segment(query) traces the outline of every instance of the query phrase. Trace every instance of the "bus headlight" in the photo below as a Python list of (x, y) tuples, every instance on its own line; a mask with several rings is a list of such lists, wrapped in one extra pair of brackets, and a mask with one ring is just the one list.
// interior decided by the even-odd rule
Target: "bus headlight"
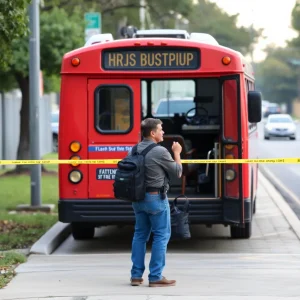
[(70, 172), (69, 175), (69, 180), (73, 183), (77, 184), (78, 183), (82, 180), (82, 173), (78, 170), (74, 170)]
[(70, 150), (75, 153), (77, 153), (81, 148), (81, 144), (77, 141), (73, 141), (70, 145)]
[(236, 174), (235, 170), (231, 169), (227, 169), (225, 173), (225, 177), (227, 181), (233, 181), (235, 179), (236, 175)]

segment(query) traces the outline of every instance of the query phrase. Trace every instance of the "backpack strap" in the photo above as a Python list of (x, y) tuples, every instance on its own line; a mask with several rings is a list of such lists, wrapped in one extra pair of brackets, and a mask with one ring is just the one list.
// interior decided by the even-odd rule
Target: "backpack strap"
[(134, 145), (136, 146), (133, 146), (131, 153), (133, 155), (137, 154), (137, 148), (138, 144)]
[(155, 143), (153, 143), (151, 144), (144, 149), (141, 153), (141, 155), (143, 155), (145, 157), (147, 153), (155, 147), (157, 146), (161, 146)]

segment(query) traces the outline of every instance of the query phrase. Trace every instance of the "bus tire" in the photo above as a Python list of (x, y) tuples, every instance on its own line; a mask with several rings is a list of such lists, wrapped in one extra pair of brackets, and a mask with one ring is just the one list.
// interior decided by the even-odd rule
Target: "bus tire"
[(247, 239), (251, 237), (252, 233), (252, 222), (248, 222), (250, 223), (245, 223), (245, 227), (243, 228), (231, 225), (230, 229), (231, 233), (231, 238), (236, 239)]
[(72, 235), (75, 240), (84, 240), (91, 239), (94, 237), (95, 229), (93, 226), (90, 226), (84, 223), (72, 223), (71, 225), (71, 229)]

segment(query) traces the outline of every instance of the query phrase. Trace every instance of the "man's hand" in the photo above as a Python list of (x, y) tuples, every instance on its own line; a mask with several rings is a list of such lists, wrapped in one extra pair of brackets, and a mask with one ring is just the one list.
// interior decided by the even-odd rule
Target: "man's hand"
[(182, 152), (182, 148), (180, 144), (177, 142), (173, 142), (172, 149), (173, 153), (176, 154), (180, 154)]

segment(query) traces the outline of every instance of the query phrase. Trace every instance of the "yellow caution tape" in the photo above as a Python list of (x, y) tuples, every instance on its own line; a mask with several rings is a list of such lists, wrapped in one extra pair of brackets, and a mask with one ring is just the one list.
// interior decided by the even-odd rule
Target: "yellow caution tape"
[[(265, 163), (269, 164), (273, 163), (280, 164), (300, 164), (300, 158), (268, 158), (266, 159), (195, 159), (181, 160), (182, 163), (205, 164), (209, 163), (213, 164), (217, 163), (218, 164), (238, 164), (261, 163)], [(81, 160), (0, 160), (0, 165), (32, 165), (41, 164), (45, 165), (54, 164), (70, 164), (76, 162), (82, 164), (116, 164), (122, 159), (108, 159), (100, 160), (90, 159), (84, 160), (85, 159)]]

